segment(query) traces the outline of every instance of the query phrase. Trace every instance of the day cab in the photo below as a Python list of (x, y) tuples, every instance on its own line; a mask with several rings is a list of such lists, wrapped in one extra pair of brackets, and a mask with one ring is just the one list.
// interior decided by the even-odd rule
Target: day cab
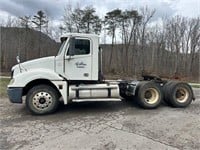
[(103, 60), (102, 59), (102, 50), (99, 45), (99, 36), (92, 34), (71, 33), (61, 37), (61, 46), (56, 56), (46, 57), (28, 61), (21, 63), (18, 58), (18, 64), (11, 68), (11, 80), (8, 86), (8, 95), (11, 102), (16, 103), (22, 103), (25, 101), (27, 108), (34, 114), (46, 114), (54, 112), (58, 107), (59, 102), (61, 101), (65, 104), (82, 101), (108, 101), (126, 99), (136, 100), (140, 106), (144, 108), (155, 108), (159, 106), (162, 100), (164, 100), (171, 105), (175, 107), (185, 107), (189, 105), (194, 97), (191, 87), (186, 83), (170, 81), (165, 81), (159, 78), (151, 76), (144, 76), (144, 80), (138, 81), (114, 80), (105, 80), (103, 76), (102, 67)]

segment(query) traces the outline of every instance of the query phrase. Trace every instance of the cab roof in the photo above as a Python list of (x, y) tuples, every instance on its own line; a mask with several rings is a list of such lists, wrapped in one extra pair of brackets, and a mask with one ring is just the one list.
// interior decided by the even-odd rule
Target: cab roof
[(100, 37), (98, 35), (94, 34), (78, 33), (67, 33), (63, 35), (62, 34), (61, 38), (64, 37), (76, 36), (79, 37), (92, 37), (90, 38), (95, 37), (97, 37), (95, 38)]

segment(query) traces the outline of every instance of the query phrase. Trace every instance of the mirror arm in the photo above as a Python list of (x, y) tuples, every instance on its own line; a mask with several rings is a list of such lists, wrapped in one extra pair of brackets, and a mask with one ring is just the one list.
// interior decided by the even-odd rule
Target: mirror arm
[(72, 59), (74, 59), (73, 55), (70, 55), (65, 59), (69, 61)]

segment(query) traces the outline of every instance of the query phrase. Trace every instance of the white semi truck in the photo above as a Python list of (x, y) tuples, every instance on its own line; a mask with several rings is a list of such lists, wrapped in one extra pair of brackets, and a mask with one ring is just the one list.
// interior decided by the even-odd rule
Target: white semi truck
[(170, 105), (174, 107), (185, 107), (189, 105), (194, 98), (194, 95), (191, 87), (187, 83), (171, 81), (165, 81), (159, 78), (151, 76), (143, 76), (144, 79), (139, 81), (128, 81), (124, 80), (108, 81), (104, 80), (102, 74), (102, 64), (101, 49), (99, 46), (99, 36), (92, 34), (71, 33), (61, 38), (62, 44), (58, 53), (57, 56), (46, 57), (20, 63), (18, 59), (18, 64), (13, 67), (12, 68), (11, 80), (7, 89), (10, 101), (14, 103), (23, 103), (22, 97), (24, 97), (27, 108), (34, 114), (46, 114), (54, 112), (57, 108), (60, 100), (63, 100), (64, 104), (80, 101), (98, 101), (96, 100), (108, 101), (126, 99), (137, 101), (140, 106), (147, 109), (157, 108), (163, 100)]

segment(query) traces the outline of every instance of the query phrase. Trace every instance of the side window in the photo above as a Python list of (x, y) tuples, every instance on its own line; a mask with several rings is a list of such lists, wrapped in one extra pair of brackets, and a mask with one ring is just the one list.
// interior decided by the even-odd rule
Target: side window
[(91, 53), (90, 52), (90, 41), (86, 39), (75, 39), (75, 44), (74, 55), (83, 55)]

